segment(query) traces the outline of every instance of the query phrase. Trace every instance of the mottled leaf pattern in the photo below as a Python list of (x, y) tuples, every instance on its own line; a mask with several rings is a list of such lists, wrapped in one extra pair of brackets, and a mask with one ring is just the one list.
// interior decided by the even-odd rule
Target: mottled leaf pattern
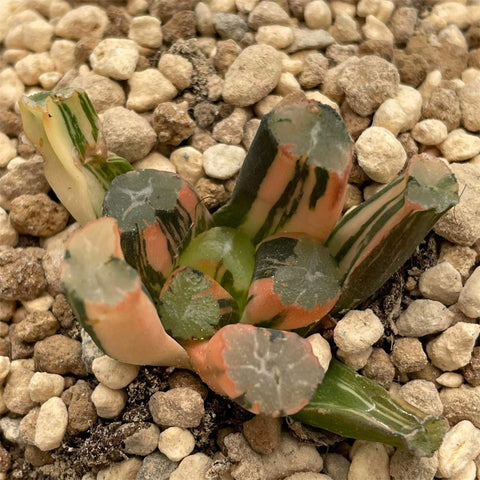
[(159, 311), (164, 327), (171, 336), (178, 340), (207, 339), (213, 336), (215, 332), (226, 324), (238, 322), (238, 308), (232, 297), (212, 278), (197, 270), (187, 267), (181, 267), (173, 272), (165, 284), (160, 297)]
[(340, 117), (330, 106), (306, 101), (284, 104), (264, 117), (242, 167), (230, 202), (215, 214), (216, 224), (239, 228), (250, 236), (255, 244), (276, 232), (302, 232), (322, 241), (326, 239), (340, 216), (345, 196), (346, 187), (351, 165), (352, 142)]
[(139, 272), (143, 282), (153, 297), (157, 299), (166, 278), (171, 272), (180, 254), (192, 238), (211, 226), (211, 217), (208, 211), (201, 203), (193, 189), (176, 174), (155, 170), (138, 170), (115, 178), (105, 198), (103, 211), (104, 215), (116, 218), (121, 232), (121, 243), (127, 262)]
[(248, 302), (241, 322), (289, 330), (307, 326), (321, 319), (334, 305), (340, 292), (338, 269), (327, 248), (317, 241), (304, 235), (291, 234), (275, 236), (262, 242), (257, 249), (256, 266), (248, 297)]

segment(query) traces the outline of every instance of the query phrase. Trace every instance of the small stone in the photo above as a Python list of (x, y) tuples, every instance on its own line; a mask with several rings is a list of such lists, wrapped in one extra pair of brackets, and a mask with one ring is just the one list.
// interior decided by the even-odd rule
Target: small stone
[(7, 248), (0, 252), (0, 298), (3, 300), (30, 300), (38, 297), (44, 291), (46, 284), (43, 269), (41, 263), (42, 251), (34, 248), (19, 249)]
[(289, 16), (283, 8), (279, 4), (274, 1), (263, 1), (258, 3), (254, 9), (250, 13), (248, 17), (248, 26), (254, 30), (258, 30), (261, 26), (270, 25), (285, 25), (287, 26), (291, 24), (291, 20)]
[(75, 384), (66, 390), (62, 395), (62, 399), (68, 407), (68, 422), (67, 431), (69, 435), (76, 435), (87, 430), (95, 424), (97, 420), (97, 415), (95, 407), (91, 400), (92, 390), (88, 384), (88, 383), (83, 380), (78, 380)]
[(254, 117), (245, 124), (243, 137), (242, 144), (247, 151), (250, 147), (255, 137), (257, 132), (260, 125), (260, 119)]
[(167, 43), (173, 43), (181, 39), (186, 39), (194, 37), (196, 33), (196, 21), (194, 12), (187, 10), (183, 10), (174, 14), (172, 17), (162, 28), (164, 40)]
[(136, 480), (169, 480), (171, 473), (177, 468), (177, 463), (171, 461), (164, 455), (158, 452), (154, 452), (143, 459), (142, 466), (137, 474)]
[(466, 280), (470, 275), (470, 273), (475, 264), (476, 252), (471, 248), (458, 245), (453, 245), (447, 242), (442, 242), (439, 257), (439, 262), (445, 261), (451, 264), (461, 275), (463, 280)]
[(111, 464), (108, 468), (100, 470), (97, 474), (96, 480), (136, 480), (138, 472), (139, 472), (142, 466), (142, 460), (138, 458), (132, 457), (117, 463)]
[(444, 305), (437, 301), (425, 299), (419, 299), (413, 301), (408, 307), (400, 316), (396, 323), (396, 326), (399, 334), (406, 337), (420, 337), (434, 333), (440, 332), (445, 330), (452, 324), (454, 316)]
[(27, 55), (15, 63), (15, 70), (18, 76), (25, 85), (35, 85), (39, 83), (39, 77), (44, 73), (49, 72), (54, 70), (54, 64), (48, 52), (42, 52)]
[(316, 29), (314, 30), (302, 28), (292, 28), (293, 36), (293, 43), (289, 46), (288, 51), (290, 53), (298, 52), (298, 51), (311, 49), (318, 50), (324, 49), (335, 42), (335, 40), (333, 36), (325, 30), (321, 29)]
[(158, 64), (158, 68), (163, 75), (177, 88), (181, 91), (189, 87), (192, 81), (193, 69), (193, 65), (185, 58), (179, 55), (175, 55), (166, 53), (162, 55)]
[(55, 234), (61, 231), (66, 227), (69, 217), (68, 211), (60, 204), (52, 200), (44, 193), (40, 193), (33, 195), (20, 195), (11, 201), (10, 220), (12, 224), (19, 233), (37, 236), (47, 237)]
[(35, 433), (36, 425), (40, 409), (39, 407), (35, 407), (30, 410), (21, 420), (20, 425), (20, 437), (23, 442), (28, 444), (33, 445), (35, 441)]
[(213, 24), (215, 29), (219, 36), (223, 39), (232, 39), (237, 42), (240, 42), (248, 30), (248, 26), (246, 22), (239, 16), (235, 14), (231, 13), (215, 13), (213, 16)]
[(395, 341), (393, 348), (391, 357), (393, 363), (401, 373), (408, 373), (420, 371), (427, 365), (428, 360), (421, 343), (417, 338), (400, 338)]
[(12, 159), (17, 155), (17, 151), (14, 145), (10, 140), (8, 136), (1, 132), (0, 133), (0, 166), (5, 167), (10, 161)]
[(9, 218), (7, 212), (0, 207), (0, 245), (9, 246), (13, 247), (17, 245), (18, 241), (18, 232), (14, 228), (11, 223)]
[(480, 325), (473, 324), (469, 323), (459, 322), (448, 329), (436, 338), (428, 343), (426, 349), (432, 364), (444, 371), (454, 371), (468, 364), (471, 358), (472, 352), (476, 339), (480, 333)]
[(325, 373), (328, 369), (329, 365), (332, 358), (332, 354), (329, 342), (319, 334), (313, 334), (305, 339), (310, 343), (313, 353), (316, 357), (320, 365)]
[(28, 25), (24, 25), (23, 32), (23, 41), (24, 47), (35, 52), (44, 52), (49, 50), (51, 46), (54, 29), (45, 19), (39, 19), (28, 23)]
[(134, 41), (141, 46), (154, 49), (162, 46), (163, 36), (161, 28), (161, 23), (157, 18), (149, 16), (139, 16), (132, 18), (130, 25), (128, 34), (128, 38)]
[(178, 369), (169, 377), (168, 381), (170, 389), (186, 387), (196, 391), (201, 395), (202, 399), (206, 399), (208, 395), (208, 390), (204, 383), (199, 379), (199, 377), (190, 372), (185, 370), (181, 370)]
[(172, 461), (177, 462), (188, 456), (193, 450), (195, 446), (195, 440), (192, 434), (187, 429), (176, 427), (170, 427), (159, 434), (158, 447), (161, 453), (167, 456)]
[(450, 132), (445, 140), (440, 144), (438, 146), (444, 157), (449, 161), (462, 161), (470, 159), (480, 153), (480, 140), (477, 136), (468, 134), (462, 129), (457, 129)]
[(146, 169), (153, 169), (162, 171), (166, 171), (176, 173), (176, 168), (169, 159), (157, 152), (153, 151), (143, 159), (135, 162), (133, 166), (135, 170)]
[(390, 460), (390, 474), (393, 480), (433, 480), (438, 466), (438, 457), (436, 453), (431, 457), (421, 457), (404, 450), (396, 450)]
[(160, 431), (156, 425), (152, 423), (145, 423), (140, 426), (138, 430), (123, 441), (124, 446), (123, 449), (125, 453), (133, 455), (147, 456), (153, 452), (158, 447)]
[(7, 356), (0, 356), (0, 384), (4, 384), (3, 383), (5, 379), (8, 375), (10, 371), (10, 358)]
[(71, 373), (78, 376), (84, 376), (86, 373), (86, 368), (82, 358), (82, 348), (81, 343), (63, 335), (53, 335), (36, 343), (34, 350), (34, 359), (36, 371), (44, 371), (50, 373), (55, 373), (61, 375)]
[(474, 387), (467, 385), (463, 385), (458, 388), (445, 388), (440, 391), (440, 397), (444, 407), (444, 415), (451, 426), (463, 420), (469, 420), (478, 428), (480, 428), (480, 415), (477, 407), (480, 400), (480, 387)]
[(361, 442), (357, 440), (354, 444), (355, 449), (352, 458), (352, 460), (348, 475), (348, 480), (364, 480), (367, 478), (374, 478), (380, 480), (390, 480), (389, 469), (389, 457), (384, 445), (379, 443), (369, 442)]
[(376, 341), (380, 339), (384, 331), (383, 326), (379, 318), (374, 314), (372, 310), (368, 309), (364, 311), (354, 310), (349, 311), (337, 324), (334, 330), (334, 341), (337, 346), (346, 353), (353, 354), (358, 353), (373, 345)]
[(50, 50), (50, 54), (55, 66), (55, 70), (61, 73), (65, 73), (71, 69), (74, 68), (76, 60), (75, 59), (75, 42), (69, 40), (63, 39), (56, 39), (52, 44)]
[(381, 348), (374, 348), (365, 365), (362, 372), (367, 378), (374, 380), (386, 389), (390, 388), (395, 375), (395, 368), (387, 353)]
[(466, 467), (468, 463), (480, 454), (480, 430), (474, 426), (471, 422), (465, 420), (458, 423), (451, 428), (446, 434), (438, 451), (438, 466), (437, 475), (441, 477), (451, 477)]
[(323, 29), (328, 30), (332, 22), (332, 16), (331, 11), (329, 5), (325, 1), (321, 0), (315, 0), (310, 2), (305, 6), (304, 15), (305, 22), (308, 28), (313, 29)]
[(19, 418), (12, 418), (5, 416), (0, 419), (0, 431), (2, 432), (4, 439), (14, 444), (20, 443), (21, 439), (20, 425), (21, 419)]
[(372, 180), (382, 183), (388, 183), (394, 179), (404, 166), (407, 159), (406, 153), (402, 145), (391, 132), (382, 127), (368, 127), (359, 137), (355, 145), (359, 165)]
[(6, 381), (4, 390), (3, 391), (3, 400), (8, 410), (13, 413), (21, 415), (25, 415), (29, 410), (35, 406), (35, 403), (31, 400), (28, 389), (29, 384), (33, 374), (33, 372), (24, 368), (18, 368), (14, 370), (12, 369)]
[(122, 411), (126, 404), (127, 398), (127, 393), (123, 390), (113, 390), (102, 384), (99, 384), (94, 390), (91, 396), (91, 400), (95, 407), (98, 416), (102, 418), (112, 419), (118, 416)]
[(5, 68), (0, 73), (0, 81), (2, 84), (2, 88), (0, 94), (0, 106), (4, 109), (13, 109), (16, 103), (22, 96), (25, 90), (25, 86), (16, 71), (12, 68)]
[(183, 459), (175, 470), (171, 473), (170, 478), (172, 480), (183, 480), (197, 478), (206, 478), (206, 474), (212, 464), (212, 459), (203, 453), (197, 453)]
[(213, 129), (212, 134), (213, 138), (220, 143), (231, 145), (237, 145), (241, 143), (243, 136), (243, 129), (247, 119), (247, 112), (241, 108), (235, 108), (231, 115), (216, 124)]
[(63, 377), (60, 375), (41, 372), (35, 372), (29, 383), (29, 393), (32, 401), (39, 403), (44, 403), (49, 399), (56, 396), (60, 396), (63, 391), (65, 382)]
[(436, 387), (434, 383), (426, 380), (412, 380), (401, 387), (398, 393), (400, 397), (408, 403), (427, 415), (435, 415), (440, 416), (443, 412), (443, 405), (441, 401)]
[(197, 427), (200, 423), (204, 413), (204, 409), (203, 400), (199, 393), (189, 388), (175, 388), (165, 392), (156, 392), (150, 399), (149, 404), (149, 408), (155, 422), (162, 426), (174, 426), (182, 428), (188, 428)]
[(156, 69), (150, 68), (132, 74), (128, 81), (130, 89), (126, 105), (128, 109), (132, 109), (138, 112), (142, 112), (154, 109), (158, 104), (174, 99), (177, 94), (177, 90), (173, 84), (160, 72)]
[(61, 17), (56, 26), (56, 35), (73, 40), (78, 40), (84, 37), (93, 36), (101, 39), (106, 29), (109, 22), (108, 17), (104, 10), (97, 6), (90, 5), (86, 5), (71, 10)]
[(259, 27), (255, 39), (258, 44), (266, 44), (271, 46), (277, 49), (284, 49), (291, 45), (294, 40), (294, 36), (291, 27), (284, 26), (280, 25), (267, 25)]
[(394, 41), (394, 36), (390, 29), (380, 20), (373, 15), (368, 15), (366, 18), (366, 22), (362, 28), (362, 32), (367, 40), (380, 41), (388, 43), (389, 45), (393, 45)]
[(360, 41), (362, 37), (359, 28), (357, 21), (353, 17), (347, 13), (339, 13), (335, 15), (335, 20), (333, 26), (329, 28), (330, 33), (337, 42), (346, 44), (347, 43), (355, 43)]
[(373, 349), (372, 347), (369, 347), (364, 350), (352, 354), (345, 352), (341, 349), (337, 350), (337, 356), (346, 364), (355, 370), (359, 370), (365, 367), (368, 361), (368, 360), (372, 353)]
[(323, 82), (328, 68), (328, 59), (320, 53), (311, 53), (305, 57), (303, 70), (299, 77), (299, 82), (304, 89), (314, 88)]
[(230, 178), (238, 172), (242, 165), (246, 154), (245, 150), (241, 147), (231, 145), (217, 144), (204, 151), (203, 158), (203, 167), (207, 175), (212, 178), (223, 180)]
[(120, 389), (125, 387), (131, 383), (137, 376), (139, 371), (139, 366), (122, 363), (106, 355), (104, 355), (93, 360), (92, 367), (93, 373), (99, 382), (112, 389)]
[(446, 139), (448, 134), (447, 128), (445, 124), (440, 120), (434, 119), (426, 119), (416, 124), (411, 133), (413, 137), (416, 141), (425, 145), (438, 145)]
[(452, 305), (457, 301), (462, 287), (462, 279), (460, 274), (449, 262), (442, 262), (423, 272), (419, 279), (419, 287), (420, 291), (425, 298), (438, 301), (446, 305)]
[(470, 361), (466, 366), (462, 368), (463, 376), (467, 382), (471, 385), (475, 387), (480, 385), (480, 347), (474, 347)]
[(68, 418), (67, 408), (62, 400), (57, 397), (53, 397), (43, 403), (40, 409), (36, 424), (35, 437), (35, 444), (41, 451), (48, 451), (59, 447), (61, 444), (66, 431)]
[(407, 116), (397, 100), (393, 98), (390, 98), (383, 102), (376, 111), (373, 119), (372, 126), (377, 127), (382, 127), (390, 131), (393, 135), (397, 135), (401, 131), (408, 121)]
[(108, 110), (104, 113), (103, 124), (103, 133), (109, 150), (132, 162), (143, 158), (149, 153), (156, 141), (156, 136), (155, 132), (146, 119), (135, 113), (122, 107), (115, 107)]
[[(461, 374), (452, 372), (446, 372), (436, 378), (436, 382), (440, 385), (450, 388), (458, 388), (463, 384), (464, 378)], [(463, 367), (464, 371), (468, 366)], [(470, 362), (469, 366), (472, 363)], [(473, 353), (472, 356), (473, 359)]]
[(173, 151), (170, 157), (170, 160), (175, 167), (178, 174), (192, 185), (195, 185), (199, 179), (203, 176), (203, 154), (194, 148), (188, 146), (179, 148)]
[(435, 232), (453, 243), (465, 246), (471, 246), (480, 236), (480, 223), (478, 220), (480, 213), (480, 167), (471, 163), (454, 163), (450, 165), (459, 185), (460, 199), (459, 203), (445, 214), (434, 227)]
[(256, 416), (243, 424), (243, 433), (250, 446), (256, 453), (267, 454), (271, 453), (277, 449), (280, 443), (282, 422), (277, 418), (272, 418), (260, 416)]
[(88, 95), (95, 109), (99, 114), (111, 108), (125, 105), (125, 94), (123, 88), (115, 81), (92, 72), (90, 72), (84, 75), (81, 75), (73, 79), (70, 86), (73, 88), (84, 90)]
[(428, 99), (424, 100), (422, 108), (422, 115), (425, 119), (432, 118), (443, 121), (449, 131), (459, 127), (461, 119), (461, 113), (459, 99), (457, 95), (453, 90), (441, 87), (438, 87), (433, 89)]
[(242, 51), (229, 68), (225, 76), (225, 80), (222, 93), (224, 100), (228, 103), (238, 106), (246, 106), (254, 104), (263, 98), (275, 88), (280, 78), (282, 68), (280, 55), (274, 48), (268, 45), (253, 45)]
[(475, 132), (480, 131), (480, 116), (479, 112), (480, 104), (480, 80), (478, 79), (467, 83), (464, 87), (459, 90), (458, 94), (462, 116), (462, 123), (466, 129)]
[(132, 40), (116, 38), (108, 38), (101, 41), (94, 49), (90, 57), (90, 61), (93, 71), (98, 74), (118, 80), (128, 80), (134, 72), (139, 58), (139, 52), (137, 44)]
[(324, 471), (330, 476), (332, 480), (347, 480), (348, 475), (348, 471), (350, 467), (350, 461), (343, 456), (337, 453), (328, 453), (324, 455)]

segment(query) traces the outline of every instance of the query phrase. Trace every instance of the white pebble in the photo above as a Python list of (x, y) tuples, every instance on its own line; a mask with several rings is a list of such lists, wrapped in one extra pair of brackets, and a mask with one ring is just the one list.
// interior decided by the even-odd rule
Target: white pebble
[(381, 183), (387, 183), (393, 180), (402, 169), (404, 167), (407, 157), (406, 153), (402, 145), (389, 130), (381, 127), (368, 127), (359, 137), (355, 145), (359, 165), (370, 178), (375, 181)]
[(36, 446), (43, 451), (48, 451), (60, 447), (67, 428), (68, 416), (67, 408), (64, 402), (58, 397), (53, 397), (42, 404), (37, 418), (34, 441)]
[(323, 29), (327, 30), (331, 26), (332, 22), (332, 16), (329, 4), (322, 0), (315, 0), (306, 4), (304, 12), (304, 16), (305, 22), (308, 28), (313, 29)]
[(28, 389), (30, 397), (34, 402), (43, 403), (53, 397), (59, 397), (63, 391), (65, 382), (64, 376), (43, 372), (35, 372), (29, 383)]
[(75, 51), (76, 45), (74, 41), (63, 39), (56, 39), (53, 43), (50, 49), (50, 54), (55, 66), (55, 70), (62, 73), (65, 73), (69, 70), (75, 66), (76, 59), (75, 58)]
[(153, 452), (158, 446), (158, 442), (160, 431), (158, 427), (155, 424), (149, 423), (146, 428), (141, 428), (124, 440), (124, 450), (126, 454), (145, 456)]
[(392, 134), (397, 135), (408, 121), (407, 115), (406, 114), (396, 99), (390, 98), (382, 103), (374, 114), (372, 125), (376, 127), (382, 127), (390, 131)]
[(167, 456), (172, 461), (178, 462), (190, 454), (193, 450), (195, 446), (195, 439), (188, 429), (176, 427), (170, 427), (160, 433), (159, 437), (158, 446), (160, 452)]
[(391, 45), (394, 43), (394, 38), (393, 34), (387, 26), (381, 21), (373, 15), (368, 15), (366, 18), (366, 22), (362, 28), (362, 32), (367, 40), (380, 41), (385, 42)]
[(446, 305), (451, 305), (457, 301), (462, 287), (462, 281), (461, 274), (448, 262), (442, 262), (423, 272), (420, 277), (419, 282), (419, 287), (420, 291), (425, 298), (438, 301)]
[(153, 169), (163, 171), (168, 171), (176, 174), (176, 169), (170, 160), (159, 153), (154, 151), (141, 160), (137, 161), (133, 164), (134, 169)]
[(398, 393), (401, 398), (425, 414), (436, 415), (441, 415), (443, 412), (443, 406), (438, 391), (433, 382), (419, 379), (410, 381), (401, 387)]
[(54, 300), (52, 296), (46, 293), (32, 300), (22, 301), (23, 306), (28, 313), (37, 312), (41, 311), (44, 312), (48, 311), (52, 307)]
[(438, 147), (446, 159), (453, 162), (456, 161), (462, 161), (470, 159), (480, 153), (480, 139), (478, 136), (469, 134), (463, 129), (457, 129), (450, 132), (447, 137)]
[(398, 334), (408, 337), (420, 337), (434, 333), (440, 332), (446, 330), (452, 323), (455, 315), (447, 309), (443, 304), (437, 301), (425, 299), (419, 299), (413, 301), (408, 307), (400, 316), (396, 323)]
[[(0, 132), (0, 167), (5, 167), (10, 161), (12, 159), (16, 156), (17, 150), (12, 142), (6, 134)], [(1, 83), (1, 77), (0, 80)]]
[(293, 42), (294, 38), (293, 32), (291, 27), (279, 25), (267, 25), (259, 27), (256, 36), (255, 34), (255, 39), (258, 44), (266, 44), (271, 46), (277, 49), (283, 49), (288, 47)]
[(139, 55), (138, 45), (133, 41), (126, 39), (108, 38), (101, 41), (95, 48), (89, 58), (93, 71), (99, 74), (118, 80), (126, 80), (131, 77), (135, 70)]
[(41, 74), (55, 70), (54, 69), (54, 64), (49, 53), (47, 52), (43, 52), (41, 53), (34, 53), (28, 55), (16, 62), (15, 67), (14, 66), (16, 72), (25, 85), (35, 85), (39, 83), (39, 78)]
[(170, 475), (170, 480), (202, 479), (206, 478), (206, 474), (212, 463), (212, 459), (203, 453), (197, 453), (183, 459), (177, 468)]
[(453, 24), (460, 28), (460, 29), (464, 29), (469, 26), (470, 21), (468, 11), (465, 5), (458, 2), (452, 1), (448, 2), (440, 3), (434, 6), (432, 10), (431, 15), (436, 17), (441, 20), (446, 24)]
[(130, 24), (128, 38), (134, 41), (139, 45), (149, 48), (158, 48), (161, 46), (163, 39), (160, 20), (152, 16), (139, 16), (133, 18)]
[(135, 365), (132, 365), (120, 362), (106, 355), (94, 359), (92, 365), (92, 372), (100, 383), (114, 390), (124, 388), (129, 384), (137, 377), (139, 370), (139, 366)]
[(438, 451), (438, 457), (439, 463), (437, 472), (437, 476), (448, 478), (464, 469), (468, 463), (477, 457), (480, 453), (480, 430), (474, 426), (469, 420), (463, 420), (452, 427), (446, 434)]
[(109, 23), (108, 17), (105, 11), (99, 7), (90, 5), (86, 5), (71, 10), (64, 15), (58, 22), (56, 26), (56, 34), (61, 37), (74, 40), (78, 40), (87, 36), (95, 36), (101, 38)]
[(421, 121), (415, 125), (411, 132), (412, 136), (416, 141), (425, 145), (437, 145), (444, 141), (448, 135), (448, 131), (446, 126), (441, 120), (435, 119), (426, 119)]
[(480, 317), (480, 267), (477, 267), (470, 277), (467, 280), (459, 296), (458, 302), (458, 306), (465, 315), (471, 318), (475, 318)]
[(317, 333), (310, 336), (306, 338), (311, 345), (313, 353), (317, 358), (322, 369), (323, 369), (325, 373), (328, 369), (332, 356), (330, 345), (328, 341), (321, 335)]
[(348, 480), (364, 480), (369, 478), (381, 480), (390, 480), (389, 469), (389, 457), (384, 445), (380, 443), (368, 442), (362, 442), (356, 441), (352, 449), (354, 451), (348, 475)]
[(301, 87), (294, 75), (288, 72), (283, 72), (281, 75), (275, 90), (275, 94), (285, 96), (291, 93), (297, 92), (301, 92)]
[(164, 53), (160, 59), (158, 64), (158, 68), (163, 75), (177, 88), (181, 91), (189, 87), (192, 81), (193, 69), (193, 64), (185, 58), (179, 55)]
[(473, 348), (476, 340), (480, 332), (480, 325), (470, 323), (460, 322), (454, 325), (437, 337), (429, 342), (426, 347), (427, 353), (433, 365), (444, 371), (454, 371), (466, 365), (470, 362)]
[(212, 178), (224, 180), (230, 178), (236, 174), (242, 166), (246, 153), (242, 147), (223, 144), (217, 144), (205, 150), (203, 154), (203, 167), (207, 175)]
[(404, 85), (399, 85), (394, 99), (398, 102), (405, 113), (407, 117), (407, 121), (402, 129), (402, 132), (410, 130), (414, 127), (421, 117), (422, 105), (423, 101), (422, 96), (415, 88)]
[(458, 388), (463, 384), (464, 380), (463, 376), (461, 374), (453, 372), (446, 372), (437, 377), (435, 381), (439, 384), (446, 387), (451, 388)]
[(31, 22), (23, 26), (23, 43), (25, 48), (35, 52), (43, 52), (49, 50), (51, 46), (54, 29), (48, 22), (43, 19), (39, 19)]
[(365, 366), (373, 351), (373, 347), (368, 347), (368, 348), (359, 352), (351, 354), (344, 351), (340, 349), (337, 350), (337, 356), (346, 364), (355, 370), (359, 370)]
[(133, 73), (128, 81), (130, 90), (126, 104), (127, 108), (132, 109), (138, 112), (142, 112), (154, 109), (160, 103), (172, 100), (177, 94), (177, 90), (173, 84), (160, 72), (156, 69), (145, 69), (145, 70)]
[(478, 77), (480, 73), (477, 70), (477, 78), (472, 81), (467, 83), (463, 88), (458, 91), (458, 95), (462, 114), (462, 122), (465, 128), (473, 132), (477, 132), (480, 131), (480, 77)]
[(113, 390), (104, 385), (99, 384), (94, 390), (91, 396), (91, 399), (96, 409), (98, 416), (104, 418), (115, 418), (120, 414), (125, 406), (127, 398), (126, 392), (122, 390)]
[(142, 460), (136, 457), (132, 457), (127, 459), (120, 462), (113, 463), (108, 467), (99, 471), (96, 476), (93, 480), (133, 480), (137, 478), (137, 475), (140, 470), (142, 466)]
[(372, 346), (383, 335), (384, 329), (380, 320), (369, 308), (363, 311), (357, 310), (350, 310), (337, 324), (334, 330), (334, 343), (344, 352), (350, 354), (356, 354)]
[(477, 466), (474, 460), (468, 462), (466, 466), (461, 470), (450, 477), (449, 476), (449, 480), (475, 480), (478, 478), (477, 475)]

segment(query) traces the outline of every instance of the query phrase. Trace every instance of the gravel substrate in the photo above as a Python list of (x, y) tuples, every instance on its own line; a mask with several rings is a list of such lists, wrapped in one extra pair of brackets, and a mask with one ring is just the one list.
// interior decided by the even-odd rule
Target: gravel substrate
[[(480, 479), (480, 346), (476, 346), (480, 328), (480, 11), (479, 0), (396, 0), (310, 0), (97, 0), (0, 0), (0, 386), (0, 479), (107, 480), (277, 480), (431, 480), (435, 478)], [(104, 122), (103, 131), (109, 148), (138, 167), (175, 171), (192, 184), (210, 209), (220, 206), (231, 196), (237, 174), (260, 121), (286, 94), (302, 90), (308, 97), (334, 106), (342, 115), (355, 142), (356, 162), (350, 179), (345, 210), (355, 206), (396, 177), (412, 154), (427, 152), (450, 162), (460, 184), (461, 202), (445, 216), (415, 254), (370, 303), (346, 315), (323, 333), (338, 357), (422, 411), (445, 416), (451, 426), (436, 456), (422, 459), (380, 444), (338, 439), (277, 419), (256, 418), (209, 391), (195, 375), (186, 371), (124, 365), (102, 354), (77, 324), (59, 286), (59, 269), (66, 239), (78, 228), (51, 192), (42, 172), (42, 160), (23, 135), (17, 104), (22, 95), (62, 85), (85, 89)]]

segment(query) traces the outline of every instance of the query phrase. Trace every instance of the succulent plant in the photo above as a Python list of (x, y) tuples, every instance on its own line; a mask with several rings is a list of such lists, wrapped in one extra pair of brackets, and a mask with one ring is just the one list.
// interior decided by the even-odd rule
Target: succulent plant
[[(273, 416), (295, 415), (298, 420), (348, 436), (384, 442), (428, 455), (439, 447), (445, 428), (442, 418), (424, 415), (409, 406), (398, 404), (384, 389), (334, 359), (329, 366), (321, 365), (309, 340), (302, 336), (318, 329), (319, 321), (330, 312), (343, 312), (368, 298), (409, 256), (440, 216), (458, 202), (457, 181), (444, 161), (425, 155), (414, 156), (401, 176), (340, 220), (352, 159), (352, 141), (341, 118), (331, 107), (306, 100), (285, 101), (264, 117), (239, 174), (231, 200), (211, 216), (191, 187), (175, 174), (153, 170), (130, 171), (122, 159), (110, 162), (105, 148), (93, 156), (96, 167), (92, 169), (89, 152), (98, 152), (100, 137), (97, 121), (85, 94), (73, 92), (65, 96), (43, 94), (21, 101), (26, 133), (45, 157), (54, 189), (56, 170), (77, 190), (76, 202), (87, 206), (64, 204), (81, 223), (92, 220), (70, 238), (62, 271), (62, 285), (78, 319), (103, 351), (122, 362), (192, 368), (217, 393), (226, 395), (253, 413)], [(103, 188), (91, 187), (92, 171), (97, 183)], [(65, 155), (68, 148), (83, 155)], [(69, 115), (57, 115), (68, 107)], [(103, 203), (101, 213), (98, 208), (100, 197)], [(54, 140), (50, 132), (60, 132)]]

